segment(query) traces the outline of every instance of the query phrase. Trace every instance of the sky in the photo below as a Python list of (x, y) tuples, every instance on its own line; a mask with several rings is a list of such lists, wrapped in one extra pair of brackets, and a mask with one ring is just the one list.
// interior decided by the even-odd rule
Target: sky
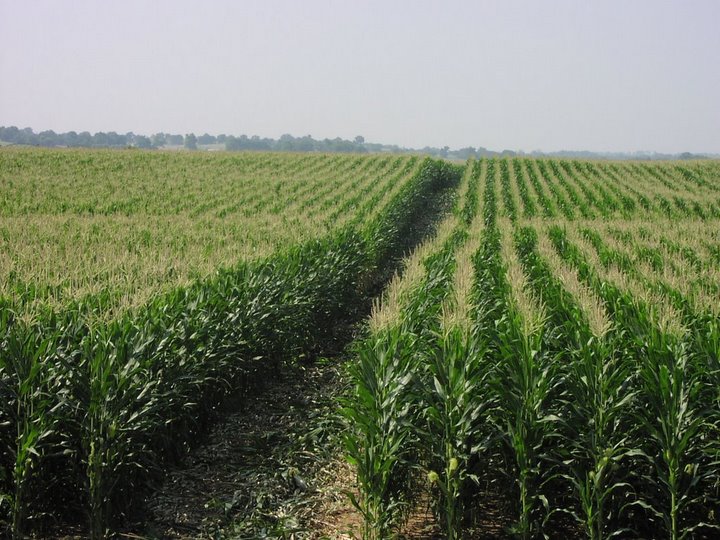
[(276, 138), (283, 134), (324, 138), (364, 136), (367, 141), (413, 147), (483, 147), (493, 150), (555, 151), (560, 150), (690, 152), (720, 153), (720, 0), (504, 0), (500, 1), (462, 0), (171, 0), (0, 0), (0, 125), (64, 131), (116, 131), (251, 135)]

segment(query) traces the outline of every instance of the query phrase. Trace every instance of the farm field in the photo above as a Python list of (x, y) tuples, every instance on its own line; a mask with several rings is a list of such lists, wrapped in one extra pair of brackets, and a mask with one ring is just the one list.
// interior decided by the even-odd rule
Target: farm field
[(363, 299), (376, 284), (386, 266), (414, 235), (417, 220), (436, 211), (430, 203), (457, 184), (462, 167), (418, 157), (248, 154), (169, 154), (153, 152), (4, 149), (0, 154), (0, 519), (12, 537), (46, 533), (55, 524), (80, 525), (83, 537), (102, 538), (136, 508), (166, 467), (180, 460), (217, 416), (224, 403), (250, 394), (264, 378), (275, 376), (282, 366), (317, 356), (332, 338), (337, 321), (354, 318)]
[(440, 224), (435, 237), (418, 248), (376, 305), (350, 374), (355, 389), (342, 408), (351, 431), (345, 438), (346, 453), (358, 476), (356, 504), (363, 523), (362, 538), (387, 538), (400, 529), (417, 506), (431, 500), (437, 535), (444, 538), (549, 537), (711, 538), (720, 533), (720, 235), (720, 163), (654, 164), (512, 159), (483, 160), (468, 164), (453, 214)]
[(146, 303), (150, 298), (177, 285), (185, 285), (243, 261), (259, 260), (291, 245), (326, 236), (345, 227), (360, 229), (380, 214), (396, 192), (417, 173), (423, 161), (416, 157), (376, 156), (372, 157), (286, 154), (242, 155), (181, 154), (104, 151), (5, 150), (0, 157), (0, 296), (18, 302), (30, 311), (44, 307), (61, 308), (74, 301), (93, 300), (101, 305), (105, 319)]
[[(351, 390), (341, 400), (344, 452), (358, 480), (351, 488), (365, 539), (389, 538), (402, 529), (417, 507), (430, 501), (437, 535), (447, 538), (521, 537), (583, 537), (712, 538), (720, 525), (720, 163), (711, 161), (643, 163), (510, 158), (473, 160), (463, 166), (417, 157), (8, 149), (0, 150), (0, 524), (16, 537), (49, 531), (55, 523), (81, 519), (83, 535), (101, 539), (133, 513), (171, 465), (180, 461), (226, 401), (251, 396), (259, 381), (289, 365), (319, 356), (338, 322), (353, 319), (384, 282), (389, 263), (414, 247), (375, 303), (348, 366)], [(418, 245), (420, 223), (432, 223), (450, 193), (455, 205)]]

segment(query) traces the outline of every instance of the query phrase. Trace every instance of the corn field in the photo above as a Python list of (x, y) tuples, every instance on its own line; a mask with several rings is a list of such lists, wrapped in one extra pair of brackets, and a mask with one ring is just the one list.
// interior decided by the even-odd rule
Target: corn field
[(239, 398), (284, 363), (318, 354), (338, 321), (351, 315), (365, 290), (373, 287), (384, 262), (399, 250), (438, 193), (456, 186), (460, 167), (417, 157), (376, 156), (176, 155), (157, 153), (97, 151), (44, 151), (19, 149), (0, 152), (0, 272), (3, 276), (0, 295), (0, 517), (7, 532), (16, 539), (43, 533), (53, 522), (84, 515), (89, 538), (103, 538), (137, 506), (165, 468), (180, 459), (226, 400)]
[(451, 192), (454, 206), (436, 225), (432, 235), (413, 248), (374, 305), (348, 370), (353, 389), (341, 400), (344, 452), (358, 480), (349, 497), (362, 521), (361, 537), (380, 540), (400, 534), (412, 514), (429, 500), (438, 533), (448, 539), (483, 538), (490, 520), (510, 538), (712, 538), (720, 535), (720, 164), (711, 161), (646, 163), (507, 158), (482, 159), (459, 165), (411, 156), (215, 154), (3, 148), (0, 157), (0, 527), (11, 537), (43, 536), (55, 523), (81, 516), (88, 537), (105, 538), (140, 505), (168, 468), (181, 459), (225, 403), (247, 394), (280, 366), (319, 354), (338, 321), (350, 317), (366, 297), (376, 293), (391, 260), (403, 257), (420, 224), (440, 211), (438, 201)]
[[(414, 251), (375, 307), (351, 370), (354, 391), (344, 404), (346, 455), (357, 471), (358, 489), (351, 499), (363, 518), (362, 538), (388, 538), (398, 533), (419, 503), (429, 497), (438, 529), (446, 539), (485, 537), (481, 524), (500, 520), (505, 536), (521, 538), (714, 538), (720, 534), (720, 167), (717, 163), (623, 163), (493, 158), (467, 163), (453, 212), (438, 226), (435, 236)], [(496, 516), (499, 500), (505, 516)]]

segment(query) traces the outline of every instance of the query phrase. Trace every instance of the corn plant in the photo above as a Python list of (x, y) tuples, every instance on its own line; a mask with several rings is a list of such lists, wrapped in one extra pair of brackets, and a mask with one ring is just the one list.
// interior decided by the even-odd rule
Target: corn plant
[(483, 415), (489, 405), (489, 393), (485, 391), (488, 371), (483, 370), (482, 349), (462, 327), (451, 327), (437, 337), (438, 344), (431, 352), (427, 364), (432, 384), (425, 390), (424, 409), (426, 446), (431, 449), (429, 477), (439, 492), (437, 512), (447, 539), (452, 540), (461, 538), (461, 522), (466, 510), (466, 500), (462, 497), (468, 491), (468, 482), (477, 480), (469, 469), (469, 461), (483, 447), (482, 433)]
[(371, 337), (360, 346), (356, 364), (351, 367), (351, 377), (355, 384), (354, 397), (343, 404), (342, 413), (348, 421), (350, 431), (344, 440), (348, 460), (355, 467), (359, 486), (359, 495), (350, 494), (351, 500), (363, 517), (363, 539), (370, 540), (388, 538), (393, 527), (397, 525), (407, 505), (407, 494), (413, 462), (412, 447), (414, 407), (417, 399), (413, 396), (414, 366), (412, 341), (414, 337), (399, 328), (392, 328), (377, 336)]
[(43, 461), (51, 453), (58, 451), (57, 432), (64, 420), (59, 413), (65, 392), (57, 386), (52, 358), (56, 344), (57, 335), (43, 336), (35, 327), (22, 323), (15, 323), (7, 332), (0, 346), (0, 394), (3, 402), (0, 411), (0, 425), (3, 429), (3, 452), (12, 457), (12, 463), (9, 478), (4, 479), (9, 485), (8, 493), (3, 495), (3, 502), (9, 503), (11, 516), (10, 531), (13, 538), (24, 538), (27, 532), (26, 526), (31, 510), (31, 503), (36, 495), (32, 490), (37, 489), (43, 490), (48, 487), (37, 483), (37, 478), (42, 475)]
[[(611, 345), (604, 339), (592, 334), (587, 317), (551, 271), (536, 249), (536, 237), (532, 229), (524, 229), (517, 234), (518, 250), (536, 293), (544, 298), (548, 316), (547, 325), (549, 338), (543, 346), (562, 355), (565, 359), (557, 403), (560, 418), (558, 428), (564, 444), (558, 445), (554, 453), (563, 471), (562, 476), (573, 486), (580, 509), (562, 508), (557, 509), (569, 513), (580, 523), (589, 538), (604, 538), (622, 532), (611, 521), (621, 506), (615, 503), (616, 492), (624, 490), (629, 486), (617, 474), (622, 460), (640, 454), (632, 445), (633, 441), (625, 430), (630, 413), (629, 408), (633, 395), (630, 383), (633, 374), (627, 354), (615, 354)], [(577, 254), (566, 245), (562, 229), (554, 226), (550, 235), (558, 252), (568, 259)], [(588, 270), (584, 268), (580, 275), (588, 279)]]
[[(633, 421), (628, 427), (629, 442), (623, 445), (631, 449), (623, 455), (632, 458), (635, 468), (628, 478), (637, 499), (627, 504), (645, 509), (651, 518), (658, 520), (669, 538), (684, 538), (697, 529), (711, 526), (704, 522), (690, 519), (689, 509), (696, 509), (704, 498), (699, 486), (711, 484), (713, 476), (717, 477), (717, 462), (707, 450), (702, 433), (708, 429), (710, 412), (701, 400), (703, 388), (697, 350), (693, 351), (692, 342), (712, 343), (712, 331), (708, 341), (688, 338), (682, 339), (659, 331), (651, 316), (649, 306), (599, 279), (574, 246), (568, 244), (561, 231), (555, 228), (552, 239), (559, 254), (577, 265), (582, 276), (603, 296), (615, 322), (613, 333), (618, 354), (627, 354), (639, 362), (638, 379), (633, 406), (628, 412)], [(596, 247), (609, 260), (620, 261), (631, 269), (631, 263), (606, 249), (598, 235), (585, 231)]]
[(598, 540), (629, 532), (614, 525), (616, 514), (623, 505), (622, 497), (629, 488), (622, 472), (628, 465), (628, 458), (639, 455), (639, 451), (634, 448), (632, 434), (626, 429), (630, 421), (630, 413), (635, 393), (633, 384), (634, 372), (629, 356), (613, 353), (612, 343), (592, 337), (578, 352), (569, 366), (564, 384), (565, 390), (562, 400), (566, 414), (562, 422), (563, 444), (559, 453), (568, 472), (564, 474), (575, 490), (579, 504), (579, 512), (570, 511), (583, 529), (587, 537)]
[(580, 190), (584, 197), (583, 204), (587, 205), (588, 211), (593, 207), (597, 208), (603, 217), (609, 217), (609, 209), (597, 197), (593, 191), (588, 185), (589, 181), (586, 177), (577, 174), (578, 172), (573, 166), (572, 162), (561, 160), (563, 161), (559, 161), (559, 166), (564, 172)]
[(706, 505), (710, 507), (709, 514), (720, 515), (720, 324), (716, 319), (707, 324), (700, 334), (696, 336), (695, 341), (703, 344), (704, 350), (699, 351), (699, 360), (705, 362), (702, 368), (704, 372), (702, 378), (703, 389), (700, 403), (707, 405), (707, 414), (703, 429), (701, 447), (708, 470), (705, 483)]
[[(555, 211), (552, 203), (545, 193), (542, 184), (539, 180), (533, 168), (528, 164), (527, 170), (532, 185), (537, 195), (539, 203), (542, 209), (543, 215), (546, 218), (550, 218), (555, 217), (556, 212)], [(540, 170), (543, 171), (542, 166), (540, 161)], [(547, 183), (547, 178), (545, 178), (545, 179)]]
[(477, 213), (479, 205), (479, 196), (478, 189), (482, 164), (482, 160), (473, 163), (467, 188), (465, 203), (462, 207), (457, 209), (464, 225), (469, 227), (471, 224)]
[(645, 495), (645, 504), (659, 519), (668, 538), (673, 540), (686, 538), (697, 528), (705, 524), (688, 522), (685, 511), (695, 503), (700, 495), (697, 490), (702, 478), (711, 472), (703, 461), (700, 436), (706, 416), (698, 401), (702, 391), (694, 356), (688, 351), (683, 342), (677, 342), (659, 333), (650, 337), (651, 348), (643, 361), (640, 371), (642, 405), (635, 414), (641, 424), (643, 433), (648, 439), (647, 452), (654, 465), (653, 474), (646, 474), (643, 478), (648, 486), (653, 486), (656, 496)]
[(517, 158), (512, 158), (512, 164), (519, 193), (522, 201), (523, 209), (523, 218), (534, 218), (537, 212), (534, 200), (530, 194), (523, 172), (522, 162)]
[(500, 358), (489, 382), (495, 396), (497, 407), (495, 423), (503, 428), (502, 440), (514, 463), (514, 480), (517, 490), (517, 519), (512, 532), (522, 538), (533, 538), (539, 536), (543, 520), (542, 512), (549, 510), (546, 496), (542, 493), (542, 485), (548, 478), (546, 466), (551, 462), (546, 447), (556, 430), (556, 416), (550, 412), (548, 399), (556, 383), (554, 359), (542, 352), (542, 334), (539, 330), (529, 335), (523, 332), (523, 322), (516, 310), (512, 310), (499, 322)]
[[(424, 273), (422, 280), (411, 293), (390, 326), (368, 337), (360, 345), (358, 362), (351, 372), (356, 387), (355, 400), (344, 407), (344, 415), (354, 423), (356, 429), (345, 438), (348, 458), (356, 468), (361, 495), (350, 499), (363, 516), (364, 522), (363, 534), (365, 538), (384, 538), (398, 524), (410, 497), (409, 488), (413, 480), (406, 456), (427, 454), (416, 443), (425, 431), (420, 427), (419, 411), (425, 408), (422, 375), (425, 368), (421, 352), (431, 345), (434, 330), (438, 327), (442, 303), (450, 286), (455, 266), (454, 250), (467, 239), (466, 222), (472, 219), (477, 207), (477, 198), (469, 195), (463, 208), (456, 210), (447, 223), (459, 222), (436, 252), (423, 259)], [(468, 182), (476, 187), (476, 182)]]
[(508, 161), (506, 158), (499, 161), (500, 167), (500, 177), (504, 207), (509, 219), (514, 223), (517, 219), (517, 210), (511, 187), (511, 183), (510, 179)]
[(136, 341), (136, 329), (127, 325), (98, 330), (85, 341), (83, 361), (75, 375), (75, 391), (80, 398), (82, 438), (82, 453), (85, 470), (91, 538), (106, 538), (113, 516), (113, 502), (118, 503), (118, 488), (136, 485), (132, 480), (150, 472), (153, 461), (149, 438), (154, 428), (162, 422), (163, 410), (162, 398), (155, 392), (156, 382), (148, 377), (149, 373), (144, 362), (142, 344)]
[[(554, 182), (544, 161), (539, 160), (536, 162), (542, 178), (545, 182), (553, 195), (557, 207), (566, 219), (571, 220), (575, 219), (575, 206), (568, 201), (558, 185)], [(529, 161), (525, 163), (529, 174), (532, 176), (535, 172)]]

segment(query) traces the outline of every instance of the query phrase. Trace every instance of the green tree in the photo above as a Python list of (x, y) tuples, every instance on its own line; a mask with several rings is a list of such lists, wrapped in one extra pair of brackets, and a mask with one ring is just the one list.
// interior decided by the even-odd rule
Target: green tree
[(197, 137), (192, 133), (188, 134), (186, 134), (184, 140), (184, 144), (185, 148), (192, 150), (196, 150), (197, 148)]

